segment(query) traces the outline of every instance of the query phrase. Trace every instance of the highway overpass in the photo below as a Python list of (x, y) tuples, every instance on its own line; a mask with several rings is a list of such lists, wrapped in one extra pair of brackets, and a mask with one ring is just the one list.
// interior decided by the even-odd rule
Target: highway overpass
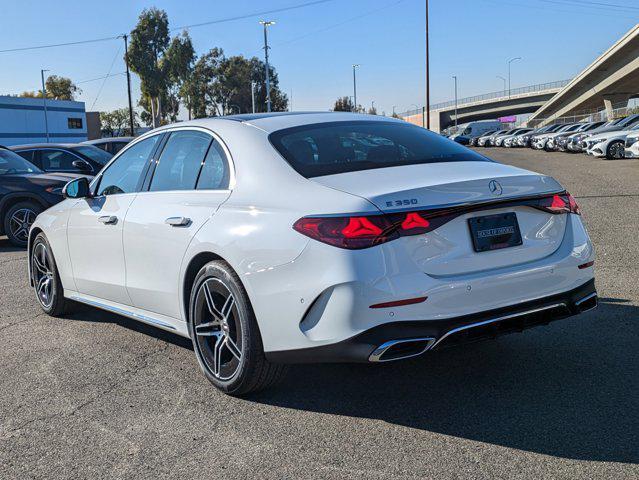
[[(560, 81), (512, 89), (510, 94), (506, 91), (494, 92), (477, 96), (458, 99), (457, 104), (457, 123), (462, 124), (471, 121), (490, 119), (501, 117), (535, 112), (556, 95), (569, 81)], [(431, 106), (431, 130), (438, 132), (455, 123), (455, 101), (449, 101)], [(413, 110), (399, 115), (405, 120), (418, 125), (423, 125), (423, 110)]]
[(609, 118), (613, 117), (613, 108), (626, 107), (629, 99), (639, 96), (639, 25), (636, 25), (618, 41), (564, 87), (550, 100), (534, 113), (528, 121), (529, 125), (542, 126), (551, 122), (560, 117), (581, 116), (605, 109)]

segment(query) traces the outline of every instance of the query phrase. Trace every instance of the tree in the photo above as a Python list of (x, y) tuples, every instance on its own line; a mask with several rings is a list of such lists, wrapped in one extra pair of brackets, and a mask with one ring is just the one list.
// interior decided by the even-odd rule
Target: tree
[(378, 114), (376, 108), (373, 106), (370, 107), (372, 108), (369, 108), (367, 113), (370, 115), (376, 115)]
[(141, 81), (141, 89), (143, 96), (148, 98), (151, 115), (151, 122), (154, 127), (158, 126), (162, 117), (161, 95), (167, 90), (167, 73), (169, 69), (163, 63), (163, 57), (169, 45), (169, 37), (168, 18), (165, 11), (154, 8), (143, 10), (139, 17), (138, 23), (131, 33), (131, 40), (128, 55), (130, 69), (139, 76)]
[(335, 102), (333, 109), (333, 111), (337, 111), (352, 112), (353, 110), (353, 104), (351, 100), (348, 96), (343, 96), (345, 97), (338, 98)]
[[(58, 75), (52, 75), (47, 78), (45, 85), (47, 94), (47, 98), (58, 100), (75, 100), (75, 96), (81, 93), (81, 90), (74, 84), (70, 78), (57, 76)], [(37, 92), (31, 91), (25, 91), (19, 96), (29, 98), (43, 98), (42, 90), (38, 90)]]
[(45, 85), (47, 93), (47, 97), (59, 100), (75, 100), (75, 95), (81, 93), (81, 91), (69, 78), (52, 75), (47, 78)]
[(162, 68), (168, 80), (168, 97), (178, 102), (177, 108), (172, 108), (177, 112), (179, 109), (179, 98), (182, 98), (189, 112), (189, 120), (191, 117), (191, 109), (190, 100), (186, 90), (183, 87), (192, 74), (193, 69), (196, 56), (189, 33), (185, 31), (180, 35), (173, 38), (162, 60)]
[[(183, 95), (189, 97), (189, 104), (195, 118), (223, 115), (233, 113), (244, 113), (252, 111), (252, 101), (251, 84), (255, 83), (255, 104), (257, 113), (266, 110), (265, 64), (255, 57), (248, 59), (242, 56), (225, 57), (222, 49), (214, 48), (198, 59), (193, 69), (191, 77), (186, 81), (182, 89)], [(277, 74), (273, 67), (269, 66), (271, 85), (271, 105), (272, 111), (285, 111), (288, 106), (288, 98), (279, 88), (279, 82)]]
[[(101, 129), (104, 136), (120, 136), (129, 128), (129, 113), (128, 108), (123, 108), (108, 112), (101, 112), (100, 115)], [(137, 121), (137, 112), (134, 111), (134, 126), (139, 128), (139, 124)]]

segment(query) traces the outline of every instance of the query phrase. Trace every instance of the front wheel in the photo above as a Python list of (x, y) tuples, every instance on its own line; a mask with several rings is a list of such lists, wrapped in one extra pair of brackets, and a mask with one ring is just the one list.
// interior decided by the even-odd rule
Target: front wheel
[(606, 158), (610, 160), (619, 159), (624, 158), (624, 142), (620, 141), (611, 142), (607, 148), (606, 154)]
[(224, 261), (213, 261), (204, 266), (196, 276), (190, 296), (189, 331), (198, 362), (208, 380), (220, 390), (231, 395), (243, 395), (267, 388), (277, 382), (285, 373), (285, 366), (270, 363), (265, 358), (259, 329), (248, 297), (237, 275)]

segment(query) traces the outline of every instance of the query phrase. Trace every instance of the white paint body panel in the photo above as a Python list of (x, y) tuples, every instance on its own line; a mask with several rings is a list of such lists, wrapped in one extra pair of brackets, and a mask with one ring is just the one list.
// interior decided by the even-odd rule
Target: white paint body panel
[[(234, 180), (228, 192), (151, 192), (113, 196), (96, 211), (79, 207), (77, 200), (67, 200), (40, 215), (32, 228), (44, 230), (52, 245), (67, 296), (187, 336), (185, 273), (192, 259), (203, 253), (214, 253), (229, 263), (244, 284), (258, 321), (265, 350), (269, 352), (306, 348), (339, 342), (385, 322), (444, 319), (490, 310), (569, 291), (593, 278), (593, 268), (576, 268), (594, 258), (592, 246), (579, 216), (571, 214), (554, 216), (522, 206), (516, 209), (525, 243), (520, 247), (476, 254), (470, 246), (466, 214), (425, 235), (406, 237), (364, 250), (343, 250), (310, 239), (293, 230), (292, 224), (302, 216), (353, 213), (379, 213), (397, 198), (416, 198), (419, 208), (483, 201), (491, 198), (487, 182), (497, 178), (502, 185), (504, 198), (562, 191), (561, 185), (552, 178), (497, 163), (460, 162), (380, 169), (308, 179), (301, 177), (278, 154), (267, 140), (269, 132), (302, 124), (357, 119), (386, 122), (390, 119), (348, 114), (306, 114), (264, 118), (243, 122), (221, 119), (198, 120), (154, 131), (196, 127), (214, 132), (223, 142), (232, 157)], [(427, 302), (391, 309), (369, 309), (372, 304), (428, 295)], [(93, 221), (103, 210), (125, 216), (117, 229)], [(172, 228), (163, 222), (170, 216), (185, 216), (193, 221), (188, 228)], [(501, 209), (492, 209), (475, 215), (491, 214)], [(73, 217), (67, 229), (69, 211)]]

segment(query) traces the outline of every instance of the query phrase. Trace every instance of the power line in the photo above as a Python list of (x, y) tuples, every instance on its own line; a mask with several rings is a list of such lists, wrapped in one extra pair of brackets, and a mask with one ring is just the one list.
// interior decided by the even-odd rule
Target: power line
[(601, 9), (603, 7), (604, 9), (611, 8), (615, 8), (625, 10), (635, 11), (639, 10), (639, 7), (626, 5), (614, 4), (607, 3), (594, 1), (582, 0), (538, 0), (547, 3), (562, 4), (568, 6), (578, 6), (590, 8), (597, 8)]
[[(172, 28), (170, 31), (181, 30), (216, 24), (229, 22), (265, 15), (298, 9), (334, 1), (335, 0), (316, 0), (287, 7), (262, 11), (220, 19)], [(109, 41), (118, 39), (122, 37), (122, 34), (114, 36), (70, 42), (53, 44), (32, 46), (7, 49), (0, 50), (0, 53), (4, 53), (33, 50), (86, 44)]]
[(396, 5), (405, 1), (406, 0), (399, 0), (381, 7), (347, 19), (343, 21), (324, 27), (314, 30), (302, 35), (285, 41), (273, 46), (277, 47), (289, 44), (308, 37), (343, 25), (362, 18), (373, 14), (391, 7)]
[(194, 24), (171, 28), (171, 31), (187, 29), (233, 21), (245, 19), (249, 18), (292, 10), (335, 1), (333, 0), (317, 0), (308, 2), (288, 7), (285, 7), (258, 12), (215, 20)]
[(117, 72), (119, 73), (115, 73), (102, 76), (90, 79), (77, 82), (74, 83), (79, 84), (80, 84), (92, 82), (105, 79), (106, 78), (122, 75), (126, 75), (126, 72)]
[(103, 89), (106, 82), (109, 77), (115, 63), (115, 62), (119, 55), (121, 50), (122, 50), (122, 46), (120, 46), (117, 50), (115, 55), (112, 61), (106, 76), (105, 76), (96, 96), (91, 107), (92, 111)]
[(120, 36), (114, 36), (112, 37), (107, 37), (96, 39), (86, 40), (71, 42), (54, 44), (25, 47), (16, 48), (0, 50), (0, 53), (14, 52), (21, 51), (42, 49), (58, 47), (84, 44), (100, 42), (108, 41), (118, 39)]

